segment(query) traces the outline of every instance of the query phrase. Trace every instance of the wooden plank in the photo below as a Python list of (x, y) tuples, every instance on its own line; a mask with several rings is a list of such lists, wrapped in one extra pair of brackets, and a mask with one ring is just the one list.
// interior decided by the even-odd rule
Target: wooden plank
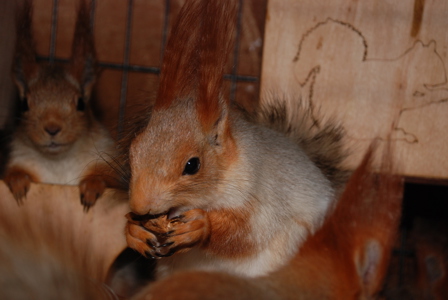
[(77, 246), (72, 257), (76, 265), (86, 265), (86, 271), (93, 278), (104, 281), (111, 265), (117, 257), (127, 246), (124, 233), (126, 221), (125, 215), (129, 210), (125, 196), (108, 189), (105, 193), (89, 211), (85, 213), (79, 199), (79, 189), (74, 186), (67, 186), (43, 184), (32, 184), (23, 205), (18, 205), (4, 182), (0, 181), (1, 224), (5, 224), (4, 218), (12, 218), (15, 225), (28, 224), (33, 224), (32, 229), (35, 233), (24, 232), (22, 238), (30, 237), (35, 238), (46, 233), (41, 231), (51, 229), (57, 230), (55, 235), (58, 240), (55, 244), (56, 249), (70, 249)]
[(348, 131), (346, 142), (356, 155), (346, 162), (351, 168), (357, 164), (362, 152), (375, 136), (386, 139), (392, 127), (391, 139), (396, 141), (397, 152), (402, 159), (402, 171), (406, 176), (444, 179), (448, 177), (448, 136), (445, 132), (448, 125), (448, 87), (447, 80), (448, 44), (448, 1), (403, 0), (359, 1), (337, 0), (333, 1), (297, 0), (269, 0), (266, 26), (262, 75), (262, 95), (272, 92), (290, 96), (293, 102), (299, 98), (310, 99), (325, 117), (336, 116)]

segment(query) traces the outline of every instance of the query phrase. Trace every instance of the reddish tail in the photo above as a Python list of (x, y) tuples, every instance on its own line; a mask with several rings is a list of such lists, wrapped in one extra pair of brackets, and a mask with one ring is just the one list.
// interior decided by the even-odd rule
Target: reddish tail
[(221, 273), (195, 272), (178, 273), (164, 280), (157, 282), (149, 289), (141, 293), (137, 299), (142, 299), (150, 293), (154, 299), (270, 299), (371, 299), (376, 297), (381, 288), (387, 269), (394, 239), (396, 236), (401, 213), (402, 181), (400, 177), (392, 173), (395, 169), (392, 159), (392, 152), (390, 148), (386, 149), (382, 159), (382, 164), (379, 173), (371, 173), (375, 147), (371, 146), (362, 163), (353, 174), (333, 213), (329, 216), (322, 228), (313, 236), (308, 239), (294, 259), (285, 267), (263, 278), (243, 278)]
[(321, 238), (320, 242), (326, 244), (328, 240), (336, 238), (334, 250), (349, 256), (350, 260), (345, 266), (341, 266), (341, 270), (346, 270), (345, 274), (356, 271), (357, 278), (355, 282), (361, 286), (360, 293), (370, 296), (375, 295), (381, 288), (386, 273), (393, 244), (397, 232), (401, 214), (401, 203), (403, 186), (401, 177), (394, 174), (396, 168), (392, 160), (392, 152), (390, 144), (386, 144), (380, 167), (379, 173), (372, 173), (372, 164), (376, 146), (375, 142), (368, 150), (361, 164), (353, 174), (347, 185), (334, 212), (315, 239)]

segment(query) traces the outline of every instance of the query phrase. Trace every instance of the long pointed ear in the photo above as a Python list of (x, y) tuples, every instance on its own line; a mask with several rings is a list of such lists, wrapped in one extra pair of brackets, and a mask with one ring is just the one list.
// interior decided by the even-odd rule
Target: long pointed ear
[[(209, 140), (209, 143), (213, 145), (224, 145), (231, 135), (228, 117), (229, 115), (229, 106), (223, 98), (219, 98), (217, 102), (216, 107), (208, 106), (210, 107), (198, 107), (198, 110), (202, 109), (205, 111), (201, 112), (199, 110), (199, 119), (201, 123), (203, 130), (207, 135)], [(210, 108), (210, 111), (205, 110)]]
[(94, 83), (95, 84), (98, 72), (94, 42), (90, 19), (90, 6), (86, 4), (86, 0), (81, 0), (79, 5), (73, 41), (70, 71), (71, 75), (77, 80), (80, 85), (80, 88), (86, 100), (90, 97)]
[(198, 68), (199, 62), (198, 49), (200, 37), (200, 33), (197, 28), (200, 26), (200, 20), (202, 11), (200, 8), (200, 1), (191, 0), (186, 2), (179, 13), (179, 16), (173, 26), (169, 36), (164, 54), (161, 70), (159, 87), (154, 105), (154, 110), (162, 109), (169, 107), (176, 98), (189, 97), (195, 97), (194, 91), (197, 87), (198, 81)]
[(201, 24), (200, 57), (200, 74), (199, 91), (197, 105), (198, 115), (204, 130), (207, 132), (213, 128), (217, 122), (227, 119), (227, 111), (229, 108), (229, 100), (222, 95), (222, 87), (224, 71), (227, 61), (233, 47), (235, 34), (237, 5), (235, 1), (203, 1), (204, 5), (203, 19)]
[(32, 16), (33, 12), (31, 0), (25, 0), (22, 7), (18, 6), (16, 13), (16, 38), (14, 62), (12, 72), (14, 81), (18, 87), (21, 98), (26, 97), (26, 93), (28, 89), (28, 82), (33, 78), (37, 76), (38, 70), (38, 65), (36, 59), (35, 45), (32, 33)]
[(227, 1), (216, 1), (192, 0), (185, 3), (173, 28), (168, 41), (162, 66), (161, 79), (156, 102), (154, 106), (155, 110), (168, 107), (177, 99), (188, 97), (196, 98), (197, 109), (200, 121), (205, 131), (216, 129), (217, 122), (227, 116), (226, 111), (229, 102), (222, 98), (221, 92), (224, 67), (232, 48), (235, 28), (236, 4), (235, 0)]
[(342, 235), (346, 235), (349, 242), (353, 247), (352, 255), (358, 278), (364, 294), (373, 296), (381, 289), (389, 262), (391, 252), (398, 230), (401, 213), (401, 205), (403, 186), (401, 177), (396, 175), (396, 169), (392, 160), (392, 148), (389, 141), (384, 148), (379, 171), (374, 173), (372, 169), (375, 145), (370, 147), (362, 163), (355, 171), (347, 184), (346, 188), (340, 199), (335, 212), (335, 220), (344, 220), (338, 226)]

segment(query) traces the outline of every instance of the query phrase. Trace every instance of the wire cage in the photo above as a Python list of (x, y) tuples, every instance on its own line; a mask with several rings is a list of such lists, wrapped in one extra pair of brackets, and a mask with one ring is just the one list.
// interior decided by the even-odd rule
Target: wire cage
[[(96, 87), (96, 105), (100, 113), (100, 120), (118, 137), (122, 131), (124, 118), (133, 114), (153, 96), (157, 86), (162, 56), (170, 28), (184, 1), (180, 0), (111, 0), (103, 1), (91, 0), (91, 21), (93, 25), (95, 44), (100, 67), (102, 71)], [(262, 40), (267, 0), (239, 0), (239, 6), (235, 47), (224, 77), (227, 96), (233, 101), (237, 101), (249, 109), (257, 103), (260, 79)], [(33, 4), (34, 8), (34, 34), (40, 59), (63, 62), (69, 57), (78, 0), (34, 0)]]
[[(163, 52), (172, 23), (185, 0), (91, 0), (91, 21), (93, 25), (97, 57), (102, 71), (96, 86), (96, 106), (100, 113), (100, 121), (106, 125), (116, 138), (120, 137), (125, 119), (137, 113), (141, 105), (145, 105), (155, 95)], [(393, 252), (391, 264), (386, 282), (385, 297), (390, 298), (406, 295), (404, 291), (419, 282), (419, 274), (424, 272), (419, 264), (419, 243), (422, 244), (419, 234), (435, 228), (416, 224), (446, 219), (448, 210), (446, 209), (448, 192), (446, 188), (419, 184), (406, 184), (403, 217), (400, 235)], [(239, 0), (239, 6), (235, 47), (224, 77), (227, 96), (249, 110), (257, 106), (259, 95), (263, 40), (267, 0)], [(40, 60), (66, 62), (70, 54), (78, 0), (33, 0), (34, 11), (33, 20), (33, 31)], [(446, 270), (448, 240), (435, 237), (432, 241), (424, 240), (440, 253)], [(8, 97), (2, 97), (1, 102), (2, 112), (0, 119), (5, 117), (10, 106)], [(437, 225), (436, 231), (442, 236), (448, 236), (446, 225)], [(9, 10), (14, 9), (14, 1), (5, 1), (0, 6)], [(13, 23), (12, 14), (6, 14), (0, 24)], [(11, 36), (5, 35), (1, 38), (7, 42), (12, 40)], [(3, 82), (10, 82), (10, 77), (4, 77)], [(428, 214), (428, 207), (434, 208)], [(442, 278), (447, 282), (447, 274)], [(3, 52), (12, 50), (4, 48)], [(5, 47), (12, 43), (4, 43)]]

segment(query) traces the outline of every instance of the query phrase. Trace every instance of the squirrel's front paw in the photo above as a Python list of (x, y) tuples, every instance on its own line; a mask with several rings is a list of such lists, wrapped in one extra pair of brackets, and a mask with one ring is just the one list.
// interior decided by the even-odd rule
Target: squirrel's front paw
[(94, 177), (91, 177), (84, 179), (80, 182), (79, 186), (80, 192), (80, 197), (81, 203), (84, 207), (84, 211), (86, 212), (94, 205), (96, 201), (103, 193), (106, 187), (105, 181), (100, 178)]
[(182, 252), (187, 251), (193, 247), (202, 243), (209, 236), (210, 228), (208, 217), (205, 211), (199, 209), (195, 209), (186, 212), (176, 218), (168, 219), (166, 215), (153, 219), (138, 221), (132, 218), (132, 214), (127, 215), (128, 219), (127, 230), (126, 234), (128, 245), (132, 248), (147, 256), (158, 258), (170, 256), (177, 252)]
[(6, 183), (14, 197), (16, 201), (19, 205), (23, 204), (23, 199), (25, 198), (28, 191), (30, 187), (31, 179), (30, 175), (24, 171), (20, 170), (14, 170), (7, 172), (4, 178), (4, 182)]

